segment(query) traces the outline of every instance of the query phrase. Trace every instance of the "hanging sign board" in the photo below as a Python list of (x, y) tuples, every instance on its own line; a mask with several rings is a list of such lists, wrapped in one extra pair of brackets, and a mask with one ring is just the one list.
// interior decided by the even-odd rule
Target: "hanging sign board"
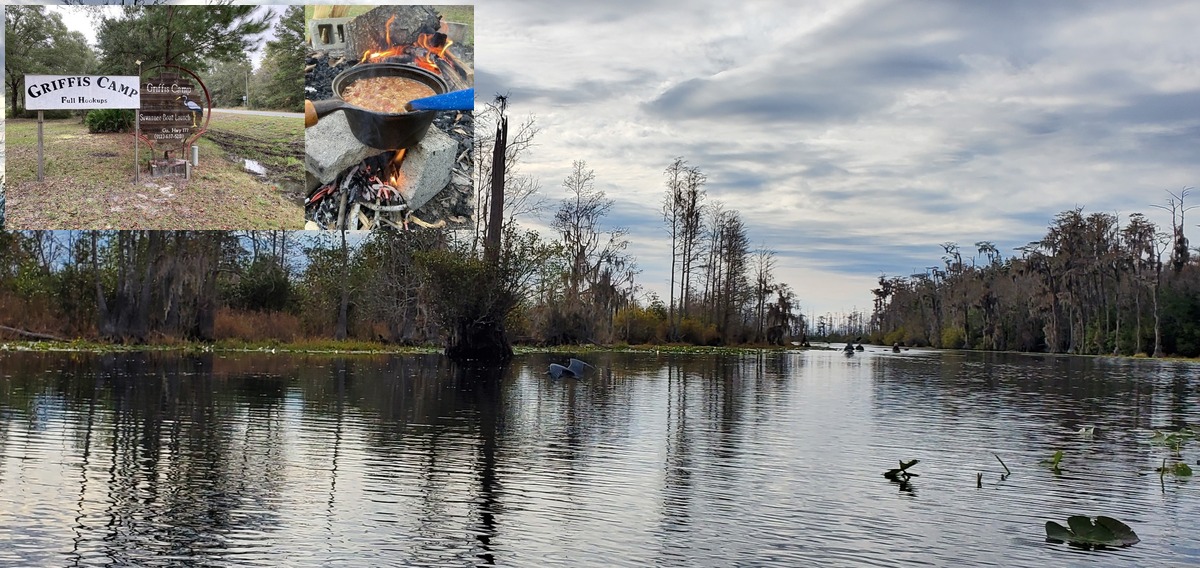
[(143, 86), (142, 102), (138, 114), (141, 135), (155, 147), (162, 146), (183, 146), (186, 140), (201, 128), (205, 111), (204, 107), (208, 102), (205, 94), (197, 92), (190, 77), (184, 74), (164, 70), (155, 76), (148, 78)]
[(25, 108), (31, 110), (42, 110), (135, 109), (140, 107), (140, 97), (139, 78), (135, 76), (70, 76), (48, 75), (25, 75)]

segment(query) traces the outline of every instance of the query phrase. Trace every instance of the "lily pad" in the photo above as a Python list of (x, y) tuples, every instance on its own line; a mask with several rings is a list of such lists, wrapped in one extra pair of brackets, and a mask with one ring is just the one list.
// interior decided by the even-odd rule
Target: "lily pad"
[(1165, 446), (1177, 453), (1178, 453), (1186, 441), (1196, 438), (1196, 432), (1191, 428), (1186, 426), (1175, 432), (1163, 432), (1156, 429), (1150, 439), (1151, 443)]
[(1177, 462), (1170, 466), (1166, 466), (1164, 461), (1164, 466), (1156, 468), (1155, 471), (1161, 474), (1169, 473), (1177, 477), (1189, 477), (1193, 475), (1193, 470), (1186, 462)]
[(1047, 521), (1046, 526), (1047, 540), (1053, 542), (1065, 542), (1072, 545), (1087, 547), (1127, 547), (1141, 541), (1129, 526), (1111, 517), (1101, 516), (1093, 518), (1079, 515), (1067, 518), (1069, 528), (1052, 521)]

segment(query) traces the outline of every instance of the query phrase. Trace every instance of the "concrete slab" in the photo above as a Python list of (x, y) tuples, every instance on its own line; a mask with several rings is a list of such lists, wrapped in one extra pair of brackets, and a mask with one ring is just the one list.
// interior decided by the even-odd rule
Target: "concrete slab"
[(314, 125), (305, 130), (305, 168), (322, 184), (334, 181), (338, 174), (370, 157), (384, 152), (364, 145), (352, 134), (344, 111), (338, 110), (322, 118)]

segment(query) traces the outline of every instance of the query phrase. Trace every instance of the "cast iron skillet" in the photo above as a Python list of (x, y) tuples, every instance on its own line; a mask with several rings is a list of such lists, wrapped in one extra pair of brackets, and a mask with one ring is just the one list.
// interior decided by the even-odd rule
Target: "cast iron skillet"
[(431, 87), (436, 95), (445, 93), (450, 89), (442, 78), (426, 70), (409, 65), (390, 63), (357, 64), (336, 76), (332, 83), (335, 99), (312, 102), (306, 101), (306, 126), (311, 126), (308, 122), (309, 110), (315, 111), (315, 117), (321, 117), (336, 110), (344, 111), (352, 133), (363, 144), (380, 150), (394, 150), (416, 146), (425, 135), (437, 112), (431, 110), (400, 113), (386, 113), (369, 110), (347, 103), (341, 97), (345, 88), (358, 79), (385, 76), (397, 76), (417, 80)]

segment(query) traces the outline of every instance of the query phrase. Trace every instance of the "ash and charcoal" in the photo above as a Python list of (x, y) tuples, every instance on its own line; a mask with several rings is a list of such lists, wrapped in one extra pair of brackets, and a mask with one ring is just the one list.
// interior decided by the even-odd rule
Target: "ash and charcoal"
[(331, 183), (320, 186), (305, 199), (306, 217), (323, 229), (358, 229), (361, 221), (360, 215), (365, 204), (375, 215), (367, 215), (371, 225), (390, 224), (395, 226), (396, 212), (401, 220), (399, 224), (403, 228), (403, 219), (407, 209), (399, 190), (383, 181), (389, 164), (395, 159), (396, 152), (390, 151), (370, 158), (342, 173)]
[(333, 57), (323, 52), (319, 52), (310, 55), (306, 64), (306, 97), (310, 100), (324, 100), (333, 99), (332, 81), (338, 74), (351, 67), (358, 61), (354, 58), (340, 57)]

